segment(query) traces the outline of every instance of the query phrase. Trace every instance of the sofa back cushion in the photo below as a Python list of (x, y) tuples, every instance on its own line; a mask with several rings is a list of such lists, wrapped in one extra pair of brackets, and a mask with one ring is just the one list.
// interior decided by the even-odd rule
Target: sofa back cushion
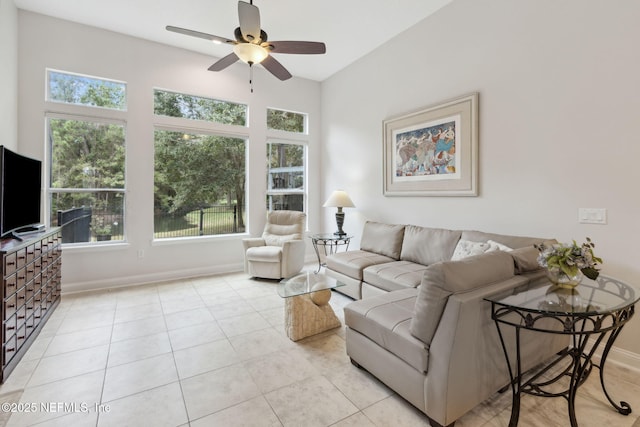
[(411, 225), (405, 226), (404, 239), (400, 258), (405, 261), (409, 261), (427, 266), (438, 262), (450, 260), (453, 254), (458, 241), (461, 235), (461, 231), (422, 227)]
[(454, 293), (469, 291), (494, 283), (505, 280), (514, 276), (514, 261), (510, 253), (501, 251), (494, 251), (456, 261), (448, 261), (430, 265), (425, 271), (418, 293), (410, 326), (410, 333), (429, 346), (437, 328), (449, 296)]
[(366, 251), (375, 253), (399, 260), (400, 256), (405, 229), (405, 225), (394, 225), (367, 221), (364, 226), (362, 238), (361, 237), (360, 249)]

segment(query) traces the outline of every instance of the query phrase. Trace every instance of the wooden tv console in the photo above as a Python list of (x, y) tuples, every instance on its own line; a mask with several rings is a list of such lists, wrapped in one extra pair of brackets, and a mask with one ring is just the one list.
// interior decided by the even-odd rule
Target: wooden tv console
[(1, 274), (2, 282), (0, 288), (0, 317), (2, 321), (2, 328), (0, 332), (2, 349), (0, 355), (0, 383), (4, 382), (26, 352), (43, 327), (60, 300), (61, 290), (61, 246), (62, 240), (60, 228), (54, 228), (43, 232), (36, 232), (22, 235), (23, 240), (11, 239), (4, 239), (0, 242)]

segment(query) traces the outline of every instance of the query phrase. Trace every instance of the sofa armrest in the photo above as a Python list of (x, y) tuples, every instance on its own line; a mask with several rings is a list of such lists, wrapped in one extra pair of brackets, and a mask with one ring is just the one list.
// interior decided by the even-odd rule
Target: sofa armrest
[(283, 277), (287, 278), (292, 276), (301, 271), (304, 265), (306, 243), (302, 240), (289, 240), (284, 242), (283, 241), (282, 252), (282, 266), (281, 270)]

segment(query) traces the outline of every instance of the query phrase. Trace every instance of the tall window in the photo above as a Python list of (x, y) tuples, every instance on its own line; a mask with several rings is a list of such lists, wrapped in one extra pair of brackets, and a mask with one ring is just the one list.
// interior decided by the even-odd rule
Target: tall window
[[(154, 110), (158, 124), (154, 137), (155, 150), (154, 237), (158, 239), (241, 233), (245, 231), (246, 141), (244, 137), (223, 135), (220, 131), (238, 131), (238, 126), (245, 126), (247, 109), (245, 105), (166, 91), (156, 90)], [(161, 117), (174, 117), (185, 119), (182, 129), (175, 126), (182, 121), (166, 121)]]
[(305, 211), (306, 181), (306, 136), (298, 136), (306, 134), (306, 126), (307, 118), (305, 114), (275, 109), (267, 109), (267, 126), (270, 131), (284, 131), (293, 139), (286, 141), (271, 139), (267, 142), (267, 210), (288, 210)]
[[(62, 227), (63, 243), (118, 241), (125, 240), (125, 151), (126, 129), (123, 110), (126, 110), (126, 83), (48, 70), (47, 102), (70, 104), (71, 108), (57, 108), (52, 103), (52, 112), (47, 113), (46, 122), (50, 156), (50, 171), (48, 182), (50, 224)], [(109, 110), (117, 110), (116, 114)]]
[(304, 211), (305, 185), (305, 146), (299, 144), (276, 142), (268, 142), (268, 175), (267, 206), (268, 210), (289, 210)]

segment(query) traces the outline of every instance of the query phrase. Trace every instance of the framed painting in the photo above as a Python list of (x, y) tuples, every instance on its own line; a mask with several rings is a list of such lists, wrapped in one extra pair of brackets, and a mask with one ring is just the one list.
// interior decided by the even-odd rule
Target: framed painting
[(474, 93), (462, 97), (383, 121), (384, 165), (384, 175), (383, 192), (384, 196), (478, 196), (478, 94)]

